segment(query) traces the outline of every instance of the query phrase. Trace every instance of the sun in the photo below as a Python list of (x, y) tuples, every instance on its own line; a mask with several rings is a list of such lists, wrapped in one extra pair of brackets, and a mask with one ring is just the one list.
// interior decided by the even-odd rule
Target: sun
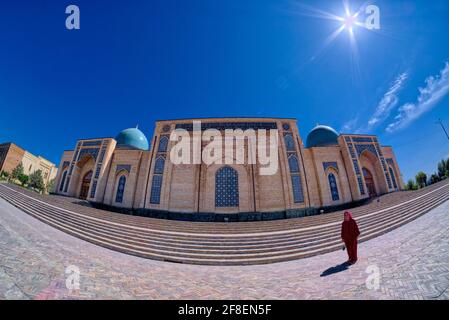
[(345, 29), (350, 30), (352, 29), (355, 24), (356, 20), (356, 17), (351, 15), (344, 18), (343, 24)]

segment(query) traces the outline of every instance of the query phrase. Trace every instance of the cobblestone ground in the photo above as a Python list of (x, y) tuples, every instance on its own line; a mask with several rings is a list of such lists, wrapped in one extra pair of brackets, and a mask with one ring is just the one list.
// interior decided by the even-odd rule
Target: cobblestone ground
[[(102, 248), (75, 238), (42, 223), (0, 199), (0, 298), (5, 299), (226, 299), (449, 299), (449, 201), (422, 217), (402, 227), (382, 236), (359, 245), (360, 260), (357, 264), (339, 272), (333, 273), (334, 268), (346, 260), (346, 252), (340, 251), (305, 259), (268, 265), (219, 267), (186, 265), (142, 259)], [(68, 290), (66, 286), (67, 275), (65, 271), (68, 266), (76, 266), (80, 269), (79, 290)], [(379, 278), (379, 287), (375, 285)], [(378, 270), (380, 277), (375, 277)]]

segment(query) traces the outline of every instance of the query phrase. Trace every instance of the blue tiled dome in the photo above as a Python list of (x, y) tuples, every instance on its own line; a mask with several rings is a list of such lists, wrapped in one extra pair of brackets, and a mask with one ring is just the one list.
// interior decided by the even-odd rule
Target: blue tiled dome
[(316, 147), (320, 147), (332, 145), (338, 145), (338, 138), (339, 134), (332, 128), (328, 126), (321, 125), (317, 125), (307, 136), (306, 144), (307, 148)]
[(129, 128), (122, 131), (117, 135), (115, 139), (117, 142), (117, 147), (136, 149), (143, 150), (148, 150), (149, 146), (148, 140), (145, 136), (142, 131), (137, 128)]

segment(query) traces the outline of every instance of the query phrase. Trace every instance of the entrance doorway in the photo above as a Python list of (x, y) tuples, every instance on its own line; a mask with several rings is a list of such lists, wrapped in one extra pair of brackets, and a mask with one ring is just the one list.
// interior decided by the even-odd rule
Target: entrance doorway
[(372, 174), (368, 169), (364, 168), (363, 167), (363, 172), (365, 181), (369, 196), (372, 197), (378, 196), (377, 195), (377, 194), (375, 186), (374, 179)]
[(89, 187), (90, 189), (90, 184), (92, 177), (92, 171), (89, 171), (84, 175), (81, 186), (79, 198), (82, 199), (86, 199), (88, 195)]

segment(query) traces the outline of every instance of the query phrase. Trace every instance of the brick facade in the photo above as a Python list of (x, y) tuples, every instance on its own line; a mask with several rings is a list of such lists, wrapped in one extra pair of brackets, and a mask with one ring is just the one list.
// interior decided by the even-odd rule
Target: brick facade
[[(157, 121), (149, 150), (139, 150), (116, 147), (116, 141), (112, 138), (79, 140), (74, 150), (65, 151), (61, 159), (57, 181), (57, 193), (79, 198), (84, 178), (92, 170), (92, 176), (86, 200), (118, 208), (192, 214), (210, 213), (217, 214), (294, 212), (316, 208), (346, 204), (373, 196), (400, 190), (404, 187), (398, 164), (391, 147), (380, 146), (375, 135), (340, 135), (335, 145), (306, 148), (299, 133), (296, 119), (264, 118), (217, 118), (212, 119), (199, 119), (202, 123), (202, 130), (214, 129), (224, 133), (228, 129), (277, 129), (278, 139), (277, 151), (278, 169), (271, 175), (260, 175), (261, 170), (264, 166), (259, 163), (236, 164), (236, 143), (230, 155), (223, 151), (222, 164), (191, 163), (187, 164), (173, 164), (170, 157), (172, 149), (179, 141), (170, 141), (170, 134), (176, 129), (184, 129), (187, 136), (193, 137), (193, 119)], [(230, 185), (216, 186), (223, 167), (228, 167), (227, 172), (232, 174), (232, 178), (225, 176)], [(203, 139), (199, 144), (200, 152), (205, 152), (209, 143)], [(243, 141), (246, 151), (252, 150), (246, 137)], [(190, 150), (190, 160), (195, 158), (193, 146)], [(222, 190), (232, 190), (233, 194), (221, 194)]]

